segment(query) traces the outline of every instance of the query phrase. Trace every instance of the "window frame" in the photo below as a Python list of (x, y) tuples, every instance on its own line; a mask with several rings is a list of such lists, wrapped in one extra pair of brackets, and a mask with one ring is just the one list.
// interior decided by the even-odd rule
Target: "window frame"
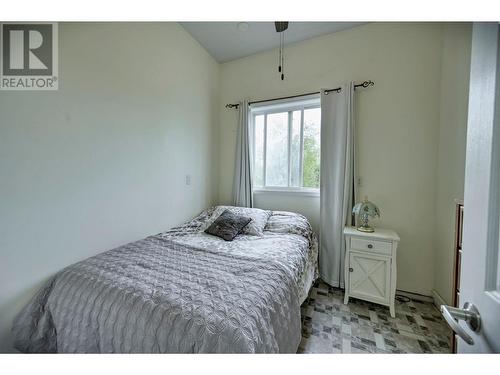
[[(250, 107), (249, 112), (251, 127), (251, 152), (252, 174), (254, 174), (255, 168), (255, 145), (256, 133), (255, 120), (257, 116), (264, 115), (263, 122), (263, 162), (262, 175), (263, 186), (253, 187), (253, 193), (260, 194), (267, 193), (284, 194), (282, 193), (316, 197), (320, 195), (320, 188), (303, 187), (303, 178), (304, 114), (304, 110), (321, 108), (320, 97), (315, 95), (310, 97), (295, 98), (292, 100), (281, 100), (278, 102), (267, 102), (264, 104)], [(288, 129), (287, 162), (288, 166), (287, 181), (287, 186), (266, 186), (267, 150), (267, 116), (275, 113), (287, 113), (288, 123)], [(291, 142), (292, 144), (293, 112), (300, 111), (301, 115), (300, 122), (300, 139), (299, 172), (300, 186), (290, 186), (292, 175)]]

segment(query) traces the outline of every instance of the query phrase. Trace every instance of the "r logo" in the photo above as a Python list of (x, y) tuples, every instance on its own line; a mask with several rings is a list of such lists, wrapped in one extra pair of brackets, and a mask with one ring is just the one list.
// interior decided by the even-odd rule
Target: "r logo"
[(3, 49), (2, 53), (3, 59), (3, 75), (7, 76), (11, 75), (18, 76), (34, 75), (41, 76), (45, 75), (52, 76), (52, 24), (3, 24), (2, 43)]

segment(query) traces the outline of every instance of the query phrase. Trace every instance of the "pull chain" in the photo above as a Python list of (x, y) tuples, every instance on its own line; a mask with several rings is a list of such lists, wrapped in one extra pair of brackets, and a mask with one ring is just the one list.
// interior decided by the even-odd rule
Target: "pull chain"
[(282, 39), (281, 56), (281, 79), (283, 82), (284, 78), (284, 45), (285, 41), (284, 30), (282, 33)]
[(281, 73), (282, 69), (281, 63), (282, 61), (282, 49), (281, 36), (281, 32), (280, 34), (280, 38), (279, 51), (278, 68), (278, 72)]
[(275, 27), (276, 31), (279, 35), (279, 42), (278, 65), (278, 72), (282, 81), (283, 81), (285, 76), (284, 73), (284, 54), (285, 36), (284, 32), (288, 29), (288, 22), (280, 22), (276, 21), (275, 23)]

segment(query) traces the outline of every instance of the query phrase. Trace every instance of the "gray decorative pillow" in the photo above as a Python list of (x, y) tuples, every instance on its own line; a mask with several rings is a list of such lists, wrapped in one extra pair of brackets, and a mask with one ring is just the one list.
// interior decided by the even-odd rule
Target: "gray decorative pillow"
[(227, 241), (232, 241), (243, 229), (246, 226), (250, 223), (252, 219), (250, 218), (235, 214), (228, 210), (225, 210), (204, 232), (221, 238)]
[(237, 215), (251, 218), (251, 222), (246, 226), (242, 230), (241, 234), (251, 235), (258, 236), (262, 236), (265, 234), (263, 232), (266, 225), (271, 214), (271, 211), (254, 208), (241, 207), (231, 206), (217, 206), (214, 211), (209, 220), (208, 219), (205, 225), (207, 225), (201, 230), (205, 229), (213, 223), (221, 214), (223, 212), (227, 210)]

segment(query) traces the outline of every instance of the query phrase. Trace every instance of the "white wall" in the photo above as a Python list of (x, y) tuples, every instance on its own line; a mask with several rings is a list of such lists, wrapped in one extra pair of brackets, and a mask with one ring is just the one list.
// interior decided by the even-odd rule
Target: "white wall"
[[(0, 92), (0, 352), (11, 351), (9, 331), (14, 314), (23, 306), (43, 280), (67, 265), (116, 246), (154, 234), (188, 219), (216, 200), (216, 124), (219, 100), (218, 96), (219, 66), (178, 24), (72, 23), (59, 25), (59, 42), (60, 90), (53, 92)], [(185, 186), (185, 174), (192, 174), (192, 185)]]
[(448, 305), (452, 303), (455, 221), (455, 199), (463, 199), (464, 187), (466, 136), (471, 42), (471, 24), (446, 24), (444, 28), (442, 66), (441, 91), (441, 106), (438, 151), (437, 185), (435, 209), (436, 223), (434, 265), (434, 289)]
[[(359, 188), (360, 198), (365, 194), (381, 208), (382, 218), (375, 223), (381, 227), (394, 228), (401, 236), (398, 265), (398, 289), (430, 295), (433, 287), (434, 237), (437, 153), (439, 140), (441, 71), (443, 24), (393, 23), (374, 23), (313, 39), (285, 48), (286, 80), (281, 82), (276, 71), (276, 51), (265, 52), (223, 64), (221, 68), (221, 106), (244, 98), (263, 99), (315, 91), (321, 88), (331, 88), (350, 80), (358, 82), (371, 78), (376, 86), (357, 92), (357, 130), (358, 170), (364, 185)], [(235, 137), (237, 112), (233, 110), (221, 110), (220, 141), (224, 146), (219, 151), (219, 200), (223, 203), (230, 203), (234, 163)], [(302, 202), (294, 195), (288, 201), (296, 207), (302, 206), (302, 211), (307, 211), (312, 222), (318, 222), (319, 204), (310, 202), (310, 198)], [(282, 200), (261, 197), (255, 200), (260, 207), (281, 209), (288, 204)]]

